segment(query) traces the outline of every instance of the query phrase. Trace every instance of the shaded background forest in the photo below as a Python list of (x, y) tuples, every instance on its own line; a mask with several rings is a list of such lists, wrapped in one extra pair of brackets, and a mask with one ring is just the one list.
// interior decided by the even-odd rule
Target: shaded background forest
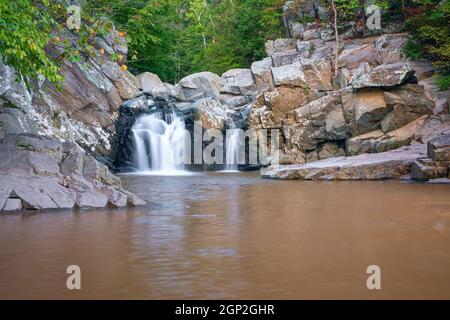
[(208, 70), (220, 74), (229, 69), (249, 66), (252, 62), (265, 57), (264, 46), (265, 40), (282, 37), (284, 32), (282, 20), (282, 0), (215, 0), (211, 1), (199, 0), (161, 0), (131, 1), (115, 0), (111, 1), (103, 0), (98, 0), (90, 3), (92, 14), (100, 12), (105, 13), (112, 18), (118, 28), (127, 31), (130, 41), (129, 45), (130, 49), (129, 67), (141, 71), (150, 71), (156, 73), (165, 81), (174, 83), (190, 73)]
[[(65, 59), (80, 60), (93, 53), (95, 37), (110, 32), (114, 25), (128, 40), (128, 57), (113, 57), (118, 61), (127, 61), (124, 67), (136, 74), (145, 71), (155, 72), (164, 81), (174, 83), (189, 74), (207, 70), (220, 74), (229, 69), (248, 66), (254, 61), (259, 60), (265, 56), (264, 43), (267, 39), (281, 38), (285, 35), (282, 15), (284, 0), (100, 0), (78, 1), (46, 0), (0, 0), (0, 57), (3, 62), (13, 67), (24, 77), (33, 77), (41, 75), (55, 83), (60, 82), (59, 67)], [(383, 23), (397, 19), (401, 26), (400, 31), (412, 31), (412, 39), (405, 48), (405, 54), (414, 59), (426, 58), (433, 61), (440, 74), (439, 82), (442, 89), (450, 86), (450, 0), (379, 0), (375, 2), (384, 8)], [(359, 20), (366, 4), (365, 0), (335, 0), (339, 22)], [(80, 30), (66, 31), (67, 5), (82, 2), (82, 22)], [(58, 55), (48, 55), (48, 45), (56, 46)], [(332, 23), (331, 15), (329, 21), (311, 20), (301, 22)], [(300, 6), (310, 0), (293, 0)], [(332, 1), (322, 0), (323, 6), (329, 6)]]

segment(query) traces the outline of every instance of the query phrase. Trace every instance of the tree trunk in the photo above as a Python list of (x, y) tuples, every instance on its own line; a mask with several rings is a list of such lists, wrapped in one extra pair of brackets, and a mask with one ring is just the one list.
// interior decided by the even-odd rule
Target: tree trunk
[(337, 77), (338, 71), (338, 65), (339, 45), (339, 38), (337, 20), (338, 22), (337, 16), (337, 12), (334, 0), (331, 1), (332, 8), (334, 15), (334, 27), (336, 43), (335, 54), (335, 64), (334, 68), (335, 73), (335, 77)]

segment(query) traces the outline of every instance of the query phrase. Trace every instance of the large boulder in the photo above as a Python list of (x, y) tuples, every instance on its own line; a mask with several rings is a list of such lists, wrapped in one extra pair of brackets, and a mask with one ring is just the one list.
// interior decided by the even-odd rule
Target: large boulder
[(101, 193), (105, 194), (108, 198), (108, 201), (110, 206), (115, 208), (126, 207), (128, 202), (128, 196), (124, 193), (113, 187), (109, 186), (105, 186), (101, 188)]
[(6, 134), (13, 134), (30, 133), (37, 134), (37, 128), (35, 124), (21, 109), (15, 108), (12, 104), (5, 102), (2, 103), (0, 98), (0, 129)]
[(128, 71), (124, 71), (119, 77), (118, 81), (115, 84), (116, 87), (121, 98), (125, 100), (134, 98), (140, 94), (139, 88), (139, 83), (136, 77)]
[(302, 57), (296, 49), (286, 51), (273, 53), (271, 56), (273, 64), (274, 67), (278, 67), (291, 64), (295, 62), (299, 62), (302, 58)]
[(5, 174), (15, 174), (23, 176), (30, 175), (58, 176), (59, 172), (58, 160), (49, 153), (34, 151), (29, 145), (19, 146), (18, 141), (23, 137), (20, 135), (15, 135), (13, 136), (6, 136), (0, 144), (0, 161), (1, 165), (0, 169), (0, 173)]
[(107, 195), (93, 189), (92, 189), (77, 194), (76, 203), (77, 207), (81, 209), (99, 208), (103, 208), (107, 206), (109, 200)]
[(251, 69), (231, 69), (224, 73), (221, 78), (221, 87), (220, 92), (225, 93), (240, 95), (244, 95), (251, 96), (255, 94), (257, 90), (256, 86)]
[(340, 100), (340, 96), (338, 92), (333, 92), (328, 95), (322, 97), (294, 110), (295, 124), (290, 126), (283, 127), (283, 132), (286, 138), (293, 145), (297, 146), (299, 149), (307, 151), (316, 149), (318, 144), (323, 142), (337, 140), (344, 140), (347, 136), (347, 126), (343, 114)]
[(331, 81), (333, 75), (330, 60), (323, 58), (321, 59), (302, 59), (301, 62), (303, 69), (304, 75), (307, 83), (307, 87), (313, 90), (324, 91), (329, 91), (333, 90), (333, 87)]
[(371, 89), (366, 89), (355, 92), (354, 103), (354, 112), (356, 129), (359, 134), (369, 132), (379, 127), (381, 120), (387, 115), (390, 110), (386, 104), (383, 92), (382, 90), (375, 88)]
[(424, 116), (410, 123), (405, 126), (390, 132), (386, 133), (379, 129), (347, 140), (347, 155), (357, 155), (363, 153), (377, 153), (395, 149), (404, 146), (409, 145), (412, 141), (420, 139), (420, 132), (427, 116)]
[(137, 76), (139, 87), (142, 91), (152, 94), (154, 96), (166, 98), (170, 97), (171, 93), (171, 89), (169, 85), (162, 82), (158, 75), (150, 72), (144, 72)]
[(428, 143), (432, 139), (440, 135), (446, 134), (450, 134), (450, 114), (444, 114), (440, 115), (429, 115), (423, 124), (419, 133), (421, 137), (420, 138), (423, 143)]
[[(75, 203), (74, 195), (67, 189), (58, 183), (58, 180), (53, 178), (37, 177), (39, 176), (31, 177), (20, 177), (4, 176), (5, 182), (9, 183), (12, 190), (9, 196), (14, 199), (20, 199), (23, 208), (28, 209), (42, 210), (43, 209), (72, 209)], [(19, 210), (22, 208), (17, 208), (15, 210)]]
[(252, 99), (248, 96), (239, 95), (227, 94), (221, 94), (220, 101), (223, 105), (227, 106), (233, 109), (241, 107), (250, 103)]
[(265, 43), (265, 48), (267, 56), (270, 56), (275, 53), (280, 52), (284, 52), (290, 50), (296, 49), (296, 39), (284, 38), (274, 40), (270, 40)]
[(344, 67), (350, 70), (355, 69), (363, 62), (367, 63), (373, 67), (377, 66), (381, 63), (379, 55), (376, 47), (374, 42), (374, 38), (367, 38), (363, 39), (354, 39), (345, 41), (343, 49), (340, 52), (338, 60), (338, 67), (340, 68)]
[(104, 184), (113, 186), (117, 187), (121, 187), (121, 182), (120, 178), (112, 174), (109, 170), (107, 166), (103, 164), (98, 161), (93, 157), (85, 154), (84, 162), (83, 175), (89, 179), (93, 181), (98, 181)]
[(274, 114), (277, 123), (281, 124), (281, 121), (284, 117), (286, 113), (291, 111), (312, 101), (319, 96), (313, 91), (299, 87), (279, 86), (272, 90), (264, 93), (265, 103), (268, 107)]
[(434, 161), (429, 158), (421, 158), (414, 162), (411, 166), (411, 179), (419, 181), (426, 181), (434, 179), (444, 178), (448, 177), (449, 168), (448, 164), (444, 164), (439, 161)]
[(307, 59), (311, 57), (311, 54), (314, 48), (313, 49), (313, 45), (311, 41), (297, 41), (297, 51), (301, 59)]
[(425, 95), (435, 103), (435, 108), (434, 106), (433, 112), (436, 114), (449, 113), (449, 106), (450, 90), (441, 91), (439, 87), (436, 82), (436, 75), (419, 81), (419, 85), (423, 86), (425, 91)]
[(71, 142), (67, 142), (63, 144), (63, 156), (62, 160), (60, 164), (60, 169), (62, 174), (69, 175), (74, 173), (79, 175), (83, 175), (84, 163), (84, 159), (85, 151), (76, 144)]
[(433, 102), (425, 96), (423, 87), (417, 85), (407, 84), (409, 85), (402, 86), (394, 90), (384, 92), (386, 105), (393, 110), (385, 117), (381, 123), (381, 127), (384, 132), (388, 132), (394, 130), (403, 126), (426, 114), (430, 114), (433, 112), (434, 104)]
[(193, 102), (205, 98), (209, 98), (219, 100), (220, 96), (221, 80), (219, 76), (213, 73), (209, 72), (202, 72), (193, 74), (181, 79), (179, 83), (175, 86), (174, 93), (176, 98), (182, 101), (186, 101)]
[(443, 134), (435, 137), (428, 142), (428, 153), (429, 157), (435, 161), (445, 161), (449, 162), (450, 160), (450, 133), (448, 134)]
[[(7, 199), (3, 208), (4, 213), (5, 212), (9, 212), (18, 211), (22, 209), (23, 208), (22, 201), (21, 199), (15, 198), (11, 198)], [(1, 212), (2, 208), (0, 205), (0, 210)]]
[(406, 34), (403, 33), (399, 34), (388, 34), (382, 35), (375, 40), (376, 49), (381, 58), (381, 63), (385, 64), (394, 63), (401, 61), (404, 57), (402, 51), (404, 46), (407, 42), (410, 37)]
[(273, 79), (271, 70), (272, 64), (272, 58), (266, 58), (262, 60), (252, 63), (251, 68), (252, 73), (253, 73), (256, 85), (260, 90), (266, 90), (274, 87)]
[(271, 68), (274, 80), (275, 86), (285, 85), (303, 87), (307, 87), (308, 85), (305, 78), (305, 73), (304, 75), (302, 64), (298, 62), (292, 64), (279, 67), (275, 67)]
[(221, 130), (225, 129), (227, 123), (233, 123), (232, 119), (229, 112), (221, 105), (221, 103), (213, 99), (201, 99), (194, 103), (193, 108), (193, 121), (200, 121), (203, 128), (206, 129), (216, 129)]
[(391, 87), (407, 83), (409, 81), (413, 78), (414, 72), (410, 63), (402, 62), (390, 64), (383, 64), (373, 68), (370, 72), (358, 74), (352, 81), (352, 86), (357, 89), (361, 88), (374, 87)]

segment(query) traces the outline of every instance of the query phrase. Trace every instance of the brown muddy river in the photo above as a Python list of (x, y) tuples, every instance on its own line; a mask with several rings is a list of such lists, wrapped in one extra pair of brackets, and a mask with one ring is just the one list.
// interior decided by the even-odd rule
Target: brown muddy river
[[(328, 299), (429, 298), (450, 299), (450, 186), (411, 184), (396, 182), (307, 182), (262, 180), (255, 174), (214, 173), (172, 177), (128, 176), (124, 178), (124, 185), (152, 202), (148, 207), (112, 211), (56, 212), (0, 216), (0, 298), (129, 299)], [(69, 291), (66, 287), (66, 267), (77, 264), (81, 269), (81, 290)], [(366, 269), (370, 264), (381, 267), (381, 290), (368, 290)]]

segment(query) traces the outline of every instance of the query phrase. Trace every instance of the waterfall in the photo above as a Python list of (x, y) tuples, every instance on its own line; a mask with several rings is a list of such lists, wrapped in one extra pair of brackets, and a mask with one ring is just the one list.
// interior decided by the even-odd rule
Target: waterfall
[(241, 129), (228, 129), (226, 147), (226, 160), (225, 171), (238, 171), (239, 158), (240, 142), (240, 135)]
[(138, 118), (132, 128), (135, 147), (135, 162), (138, 171), (150, 172), (166, 174), (176, 174), (183, 170), (184, 165), (185, 145), (185, 138), (186, 134), (184, 121), (174, 113), (168, 114), (161, 113), (145, 115)]

